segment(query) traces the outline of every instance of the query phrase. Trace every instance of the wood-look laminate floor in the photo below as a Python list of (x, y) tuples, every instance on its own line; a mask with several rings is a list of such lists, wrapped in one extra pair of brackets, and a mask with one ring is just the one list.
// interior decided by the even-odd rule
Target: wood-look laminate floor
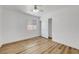
[(55, 42), (50, 39), (46, 39), (42, 37), (34, 37), (36, 38), (32, 38), (30, 39), (17, 42), (4, 45), (0, 48), (0, 54), (78, 54), (79, 52), (79, 50), (78, 50), (74, 48), (69, 47), (59, 43)]

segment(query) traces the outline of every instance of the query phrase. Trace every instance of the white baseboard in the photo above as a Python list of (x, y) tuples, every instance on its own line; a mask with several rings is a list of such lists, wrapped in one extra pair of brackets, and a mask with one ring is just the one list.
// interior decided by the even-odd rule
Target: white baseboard
[(79, 48), (66, 42), (56, 40), (52, 40), (61, 44), (63, 44), (70, 47), (74, 48), (79, 50)]
[(3, 45), (12, 43), (20, 41), (25, 40), (36, 37), (39, 37), (37, 36), (34, 36), (30, 37), (26, 38), (28, 37), (24, 38), (22, 38), (11, 41), (5, 41), (0, 43), (0, 47), (4, 46)]

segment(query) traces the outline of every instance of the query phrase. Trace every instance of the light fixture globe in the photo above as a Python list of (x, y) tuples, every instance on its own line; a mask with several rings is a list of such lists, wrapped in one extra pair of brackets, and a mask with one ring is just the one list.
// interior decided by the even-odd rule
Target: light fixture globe
[(37, 12), (36, 13), (40, 11), (38, 9), (34, 9), (33, 12)]

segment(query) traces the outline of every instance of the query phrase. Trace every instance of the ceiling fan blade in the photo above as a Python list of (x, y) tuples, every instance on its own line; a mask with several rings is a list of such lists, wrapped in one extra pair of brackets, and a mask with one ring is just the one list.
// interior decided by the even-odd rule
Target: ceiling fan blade
[(40, 12), (44, 12), (44, 10), (40, 10)]

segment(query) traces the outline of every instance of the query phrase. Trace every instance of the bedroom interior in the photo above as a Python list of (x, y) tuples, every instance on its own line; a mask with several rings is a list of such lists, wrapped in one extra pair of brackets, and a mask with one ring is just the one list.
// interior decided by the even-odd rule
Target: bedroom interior
[(79, 6), (77, 5), (0, 5), (0, 54), (79, 54)]

